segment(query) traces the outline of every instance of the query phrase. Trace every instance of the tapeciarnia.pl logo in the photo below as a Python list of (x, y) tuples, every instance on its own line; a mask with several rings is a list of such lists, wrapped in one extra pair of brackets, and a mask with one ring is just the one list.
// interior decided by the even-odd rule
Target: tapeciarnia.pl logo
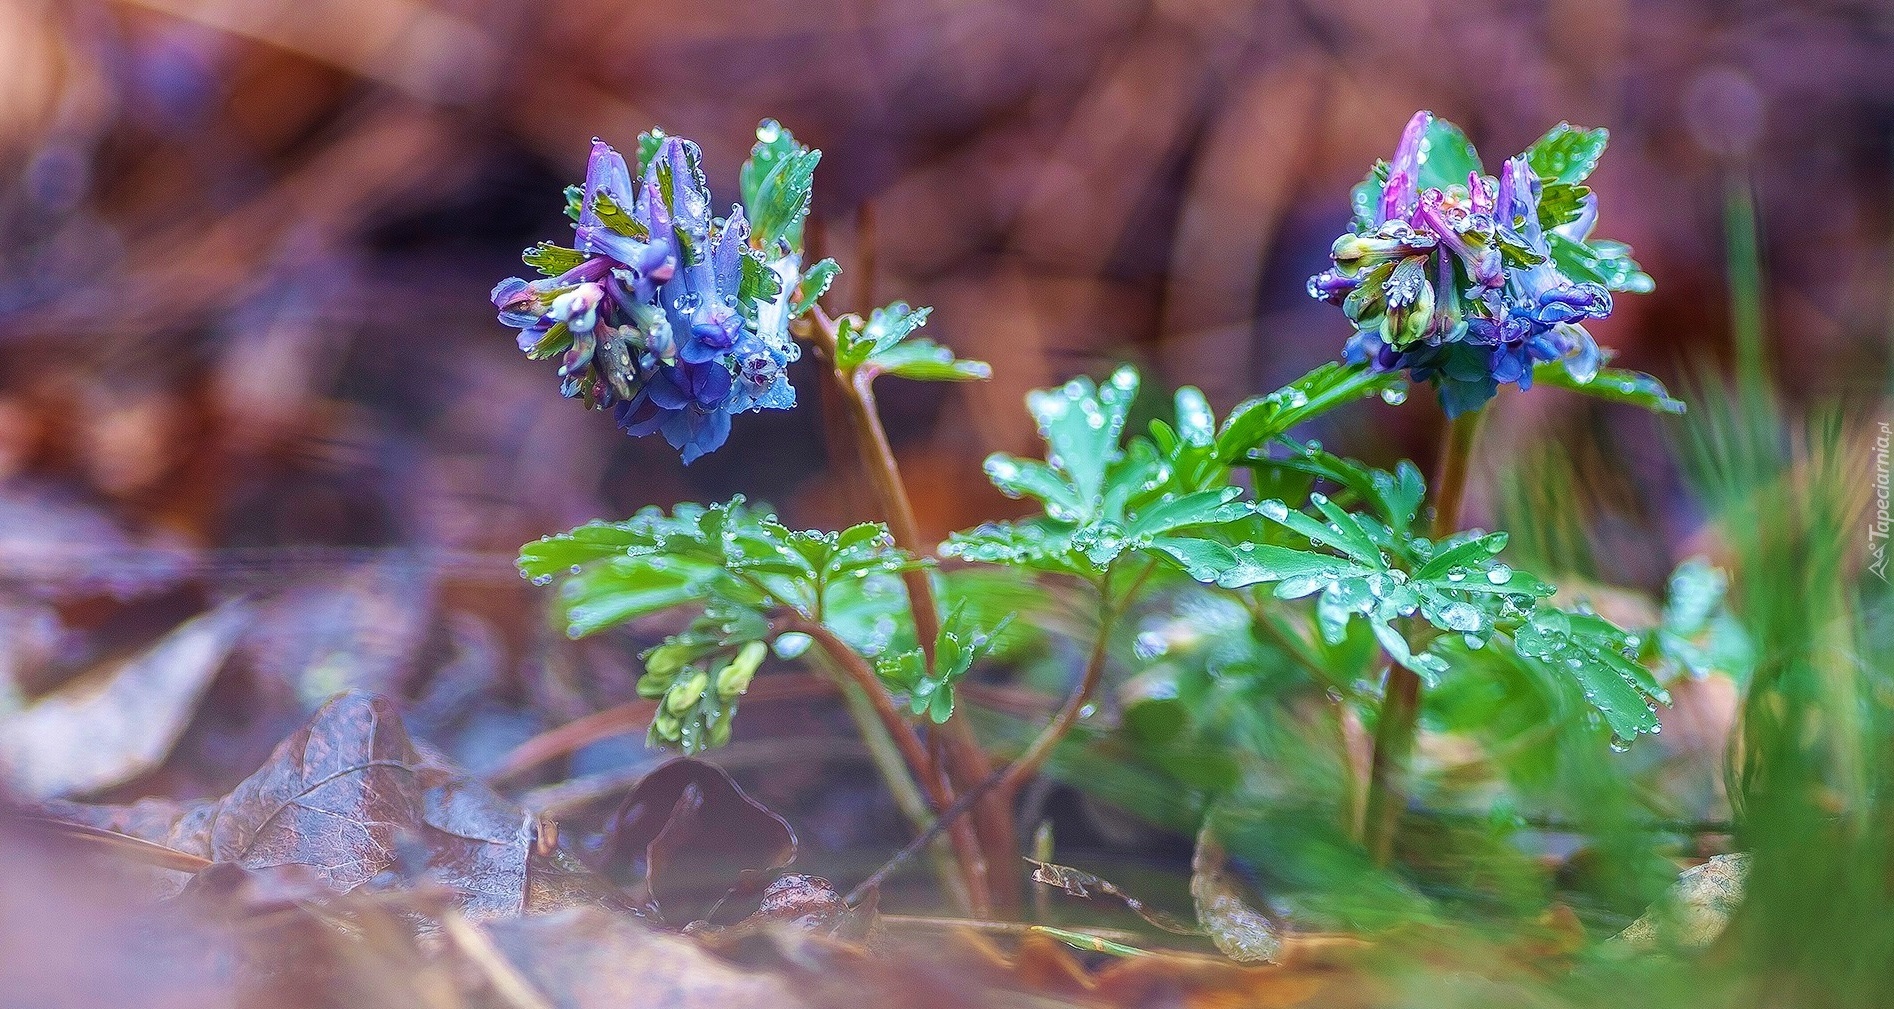
[(1889, 580), (1887, 551), (1890, 532), (1889, 504), (1890, 500), (1890, 424), (1885, 421), (1879, 423), (1879, 432), (1875, 440), (1873, 493), (1874, 505), (1868, 533), (1869, 570), (1885, 582)]

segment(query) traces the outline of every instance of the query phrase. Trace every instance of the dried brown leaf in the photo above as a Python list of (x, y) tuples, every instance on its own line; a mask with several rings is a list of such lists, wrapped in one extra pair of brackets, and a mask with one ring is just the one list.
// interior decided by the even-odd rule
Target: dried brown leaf
[(517, 914), (526, 909), (531, 873), (542, 872), (557, 881), (555, 907), (581, 893), (596, 903), (616, 904), (612, 888), (570, 860), (533, 856), (537, 820), (437, 757), (416, 750), (390, 701), (361, 691), (332, 698), (304, 726), (278, 746), (269, 761), (221, 800), (184, 804), (149, 801), (123, 808), (60, 804), (48, 810), (67, 818), (121, 831), (192, 854), (253, 870), (288, 865), (305, 866), (335, 892), (430, 882), (454, 892), (461, 910), (476, 919)]
[(0, 718), (0, 779), (24, 797), (45, 798), (96, 792), (128, 781), (158, 766), (176, 743), (250, 617), (250, 607), (235, 600), (179, 626), (145, 652), (123, 663), (106, 678), (83, 676), (22, 710)]
[(658, 766), (639, 782), (606, 824), (604, 869), (612, 874), (642, 876), (649, 896), (669, 919), (680, 924), (709, 916), (727, 893), (759, 893), (779, 869), (795, 860), (797, 840), (787, 822), (744, 793), (721, 767), (682, 757)]

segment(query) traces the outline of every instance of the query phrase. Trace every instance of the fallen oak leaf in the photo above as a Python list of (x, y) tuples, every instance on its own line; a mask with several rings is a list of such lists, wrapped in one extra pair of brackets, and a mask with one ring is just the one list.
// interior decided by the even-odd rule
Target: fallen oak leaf
[(121, 808), (49, 802), (44, 811), (63, 818), (123, 832), (194, 856), (256, 870), (282, 865), (305, 865), (333, 891), (406, 886), (421, 878), (454, 892), (461, 911), (476, 919), (515, 915), (527, 910), (589, 902), (628, 910), (615, 888), (562, 852), (534, 855), (539, 821), (437, 756), (422, 752), (409, 738), (391, 701), (353, 690), (333, 698), (277, 747), (267, 762), (221, 799), (188, 803), (145, 801)]

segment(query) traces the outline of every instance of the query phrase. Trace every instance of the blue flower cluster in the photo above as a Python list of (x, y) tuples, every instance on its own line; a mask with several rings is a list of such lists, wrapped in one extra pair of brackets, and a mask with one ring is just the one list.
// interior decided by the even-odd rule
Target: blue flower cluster
[(632, 436), (660, 432), (688, 463), (725, 443), (734, 414), (748, 410), (790, 408), (796, 400), (785, 369), (800, 351), (788, 332), (789, 297), (795, 286), (798, 257), (782, 242), (752, 243), (751, 227), (740, 204), (726, 218), (714, 218), (696, 144), (655, 131), (642, 137), (635, 177), (623, 156), (602, 141), (594, 140), (584, 187), (568, 190), (568, 213), (575, 219), (575, 249), (540, 244), (523, 256), (543, 277), (535, 281), (511, 277), (493, 288), (492, 300), (502, 322), (517, 329), (520, 349), (537, 360), (558, 356), (563, 394), (600, 409), (611, 408), (620, 426)]
[(1582, 322), (1612, 313), (1612, 290), (1649, 290), (1649, 281), (1619, 244), (1588, 241), (1596, 216), (1596, 196), (1581, 183), (1604, 148), (1605, 132), (1576, 130), (1562, 123), (1526, 153), (1507, 160), (1496, 177), (1481, 174), (1477, 155), (1457, 128), (1422, 111), (1409, 122), (1392, 162), (1380, 163), (1356, 192), (1356, 227), (1333, 243), (1334, 268), (1309, 279), (1310, 295), (1342, 307), (1356, 329), (1345, 350), (1345, 359), (1381, 371), (1405, 370), (1413, 380), (1432, 382), (1449, 417), (1477, 410), (1494, 396), (1500, 383), (1529, 389), (1537, 363), (1560, 361), (1578, 382), (1590, 382), (1605, 357)]

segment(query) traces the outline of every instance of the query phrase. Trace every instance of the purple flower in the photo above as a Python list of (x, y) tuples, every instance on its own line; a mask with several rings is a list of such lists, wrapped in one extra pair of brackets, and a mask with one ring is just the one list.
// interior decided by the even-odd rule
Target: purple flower
[[(795, 287), (795, 258), (768, 265), (749, 244), (750, 225), (741, 205), (724, 218), (714, 219), (696, 145), (654, 132), (640, 144), (649, 157), (634, 174), (624, 157), (602, 141), (594, 140), (584, 185), (569, 191), (576, 238), (572, 250), (543, 245), (527, 252), (527, 262), (545, 275), (536, 281), (508, 278), (493, 289), (492, 300), (502, 322), (518, 330), (518, 346), (534, 359), (558, 356), (563, 393), (598, 408), (612, 407), (621, 426), (633, 436), (659, 432), (689, 462), (722, 445), (729, 435), (731, 415), (744, 410), (789, 408), (795, 404), (785, 367), (797, 355), (779, 302)], [(772, 281), (746, 285), (746, 274)]]
[[(1343, 357), (1381, 371), (1405, 370), (1413, 380), (1433, 382), (1450, 416), (1480, 408), (1503, 383), (1529, 389), (1536, 364), (1559, 361), (1581, 382), (1594, 376), (1605, 357), (1582, 323), (1611, 314), (1611, 280), (1622, 290), (1648, 289), (1648, 280), (1618, 246), (1588, 242), (1597, 213), (1595, 193), (1577, 184), (1590, 169), (1590, 161), (1574, 171), (1566, 153), (1543, 160), (1558, 177), (1543, 178), (1533, 168), (1533, 154), (1556, 140), (1597, 140), (1590, 158), (1602, 150), (1603, 136), (1560, 126), (1526, 154), (1507, 160), (1496, 177), (1480, 174), (1477, 158), (1458, 130), (1423, 111), (1409, 121), (1392, 160), (1377, 167), (1356, 194), (1356, 227), (1336, 240), (1330, 253), (1335, 267), (1309, 279), (1310, 296), (1340, 306), (1355, 328)], [(1472, 167), (1461, 183), (1435, 163)], [(1608, 275), (1599, 266), (1609, 257), (1619, 269)]]

